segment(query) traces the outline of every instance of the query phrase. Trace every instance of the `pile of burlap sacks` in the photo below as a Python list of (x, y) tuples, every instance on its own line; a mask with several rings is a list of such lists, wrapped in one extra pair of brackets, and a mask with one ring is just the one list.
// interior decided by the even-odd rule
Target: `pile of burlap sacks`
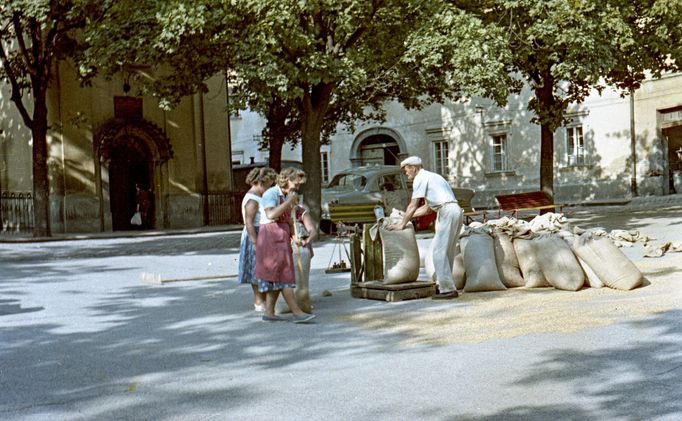
[[(453, 278), (457, 289), (469, 292), (502, 290), (515, 287), (552, 287), (563, 290), (576, 291), (586, 286), (595, 288), (608, 287), (623, 290), (630, 290), (641, 285), (643, 281), (642, 273), (618, 247), (643, 242), (646, 252), (657, 254), (658, 247), (646, 247), (652, 239), (635, 231), (614, 230), (609, 233), (602, 229), (583, 230), (578, 227), (572, 227), (563, 214), (547, 213), (528, 221), (506, 217), (481, 223), (475, 222), (462, 228), (458, 253), (453, 258)], [(391, 284), (417, 281), (420, 266), (419, 251), (414, 231), (411, 227), (401, 231), (390, 231), (385, 228), (388, 224), (400, 221), (400, 213), (394, 212), (391, 216), (385, 218), (372, 228), (372, 234), (381, 236), (383, 248), (384, 268), (384, 284)], [(433, 264), (426, 259), (424, 264), (428, 277), (433, 278)], [(666, 244), (667, 250), (682, 250), (682, 244)]]

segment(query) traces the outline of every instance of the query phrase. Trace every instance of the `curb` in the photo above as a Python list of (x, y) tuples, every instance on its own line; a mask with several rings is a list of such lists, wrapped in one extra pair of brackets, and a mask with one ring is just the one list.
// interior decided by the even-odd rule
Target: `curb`
[(67, 234), (55, 234), (51, 237), (34, 237), (24, 234), (13, 235), (0, 233), (0, 243), (25, 243), (42, 242), (71, 241), (101, 239), (141, 238), (182, 235), (201, 234), (221, 232), (228, 232), (241, 231), (244, 225), (225, 225), (223, 226), (211, 226), (187, 229), (160, 230), (140, 231), (124, 231), (97, 233)]

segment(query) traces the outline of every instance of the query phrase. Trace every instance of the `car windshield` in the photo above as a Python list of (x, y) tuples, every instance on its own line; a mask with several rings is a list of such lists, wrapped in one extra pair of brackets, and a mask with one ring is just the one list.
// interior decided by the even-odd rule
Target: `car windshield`
[(354, 190), (359, 191), (363, 190), (367, 182), (366, 177), (360, 175), (354, 174), (338, 174), (333, 178), (328, 187), (333, 187), (346, 190)]

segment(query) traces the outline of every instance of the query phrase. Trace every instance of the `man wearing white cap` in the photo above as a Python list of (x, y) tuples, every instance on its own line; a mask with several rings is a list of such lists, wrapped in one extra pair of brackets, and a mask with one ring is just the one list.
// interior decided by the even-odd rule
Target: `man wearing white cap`
[[(416, 156), (410, 156), (401, 162), (401, 167), (411, 181), (413, 179), (413, 193), (402, 220), (399, 224), (389, 225), (388, 229), (402, 230), (413, 217), (419, 217), (435, 211), (437, 214), (434, 237), (431, 243), (430, 249), (426, 257), (426, 263), (427, 271), (432, 262), (438, 290), (432, 299), (452, 299), (458, 296), (452, 277), (452, 262), (454, 258), (463, 221), (463, 213), (457, 202), (452, 189), (446, 180), (438, 174), (423, 169), (421, 159)], [(419, 201), (422, 197), (427, 202), (419, 208)]]

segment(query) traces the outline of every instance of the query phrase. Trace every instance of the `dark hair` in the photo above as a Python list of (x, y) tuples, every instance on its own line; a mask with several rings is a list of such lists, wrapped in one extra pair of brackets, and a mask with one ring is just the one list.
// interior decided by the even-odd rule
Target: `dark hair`
[(276, 181), (278, 175), (276, 171), (273, 169), (269, 167), (263, 167), (265, 168), (261, 168), (261, 171), (259, 177), (259, 181), (264, 184), (273, 183)]
[(250, 185), (255, 185), (259, 183), (264, 183), (273, 182), (277, 179), (277, 174), (272, 168), (268, 167), (262, 167), (258, 168), (253, 168), (248, 174), (246, 178), (246, 183)]

